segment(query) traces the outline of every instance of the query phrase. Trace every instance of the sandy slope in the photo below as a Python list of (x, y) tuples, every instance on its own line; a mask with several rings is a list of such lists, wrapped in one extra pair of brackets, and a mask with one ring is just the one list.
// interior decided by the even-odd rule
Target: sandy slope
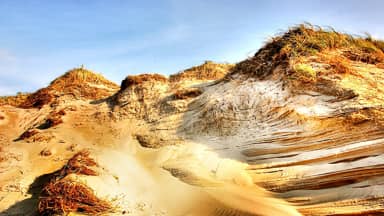
[[(116, 122), (103, 122), (99, 116), (95, 118), (95, 114), (107, 109), (104, 104), (95, 107), (84, 103), (77, 103), (77, 111), (66, 115), (64, 123), (57, 127), (44, 130), (41, 134), (53, 136), (49, 141), (36, 142), (20, 141), (9, 144), (2, 154), (7, 155), (18, 153), (20, 158), (10, 164), (6, 164), (8, 170), (2, 170), (2, 200), (1, 205), (2, 215), (32, 215), (37, 204), (37, 194), (43, 182), (36, 182), (35, 178), (59, 169), (76, 151), (85, 148), (91, 148), (93, 156), (105, 170), (103, 174), (97, 177), (75, 176), (76, 180), (87, 183), (101, 197), (113, 200), (118, 209), (114, 214), (119, 215), (123, 212), (132, 215), (209, 215), (226, 214), (237, 211), (230, 207), (239, 208), (251, 212), (255, 211), (259, 212), (262, 206), (254, 207), (255, 203), (266, 205), (265, 212), (284, 212), (281, 202), (270, 198), (269, 193), (260, 188), (247, 188), (252, 184), (248, 175), (243, 171), (245, 166), (240, 163), (220, 158), (201, 145), (192, 143), (160, 149), (145, 149), (128, 135), (140, 132), (140, 123), (133, 120), (128, 120)], [(13, 115), (12, 122), (18, 122), (22, 125), (27, 123), (22, 120), (35, 113), (24, 113), (24, 110), (17, 110), (18, 116), (5, 109), (1, 111), (9, 118)], [(10, 140), (17, 138), (21, 131), (16, 127), (8, 127), (9, 123), (3, 125), (4, 135), (8, 135)], [(191, 174), (182, 181), (170, 174), (166, 169), (173, 169), (188, 170)], [(40, 151), (47, 149), (53, 154), (49, 156), (41, 156)], [(216, 175), (212, 176), (209, 171), (216, 167)], [(13, 192), (6, 188), (14, 188)], [(35, 188), (29, 188), (32, 183)], [(288, 212), (295, 212), (289, 208)], [(264, 201), (270, 199), (269, 203)]]
[[(209, 62), (169, 78), (154, 74), (127, 76), (119, 91), (107, 98), (98, 94), (100, 77), (86, 71), (68, 73), (55, 81), (58, 87), (49, 87), (30, 98), (29, 110), (0, 105), (0, 137), (1, 141), (0, 176), (0, 215), (36, 215), (39, 194), (54, 172), (60, 170), (74, 154), (88, 148), (91, 158), (98, 162), (97, 175), (87, 175), (74, 172), (60, 178), (77, 183), (82, 183), (93, 190), (98, 198), (106, 200), (115, 207), (106, 215), (168, 215), (172, 216), (195, 215), (217, 216), (222, 215), (283, 215), (382, 215), (384, 211), (384, 108), (384, 71), (382, 64), (384, 53), (372, 41), (361, 39), (357, 40), (341, 34), (301, 26), (273, 40), (252, 57), (234, 66), (219, 66)], [(97, 83), (83, 92), (83, 83), (71, 83), (78, 80)], [(302, 38), (311, 40), (310, 47), (301, 42)], [(73, 93), (70, 88), (59, 89), (68, 85), (76, 87)], [(287, 52), (304, 52), (300, 57)], [(359, 46), (370, 46), (367, 52)], [(224, 68), (232, 71), (225, 76)], [(304, 44), (296, 50), (298, 42)], [(211, 72), (216, 66), (221, 70)], [(320, 46), (313, 51), (313, 45)]]

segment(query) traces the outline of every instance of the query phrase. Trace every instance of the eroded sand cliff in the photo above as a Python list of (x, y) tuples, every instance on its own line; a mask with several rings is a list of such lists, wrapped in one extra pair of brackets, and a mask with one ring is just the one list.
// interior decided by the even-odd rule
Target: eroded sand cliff
[[(63, 213), (88, 213), (93, 206), (96, 213), (112, 215), (356, 215), (379, 215), (384, 213), (383, 165), (384, 141), (383, 119), (384, 63), (383, 42), (353, 37), (308, 26), (299, 26), (275, 38), (252, 57), (235, 65), (208, 62), (167, 78), (161, 75), (149, 74), (127, 77), (119, 88), (109, 81), (82, 68), (71, 71), (36, 93), (16, 98), (3, 98), (0, 108), (0, 188), (0, 215), (25, 215)], [(77, 199), (77, 191), (82, 191), (88, 202)], [(87, 152), (83, 159), (72, 158), (80, 152)]]

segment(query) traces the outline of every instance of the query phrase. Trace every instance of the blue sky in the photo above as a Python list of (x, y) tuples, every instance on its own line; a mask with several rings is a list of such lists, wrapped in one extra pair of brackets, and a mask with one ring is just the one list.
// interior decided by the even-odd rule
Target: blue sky
[(118, 83), (127, 75), (152, 72), (168, 75), (201, 63), (205, 60), (212, 60), (220, 62), (239, 62), (257, 51), (266, 40), (277, 33), (285, 30), (290, 26), (306, 21), (323, 26), (332, 26), (341, 31), (357, 34), (369, 32), (376, 38), (384, 39), (384, 1), (378, 0), (304, 0), (267, 0), (263, 1), (251, 0), (189, 0), (155, 0), (151, 1), (117, 0), (0, 0), (0, 95), (14, 94), (19, 91), (33, 91), (48, 84), (51, 80), (72, 68), (83, 64), (91, 70), (101, 73), (109, 79)]

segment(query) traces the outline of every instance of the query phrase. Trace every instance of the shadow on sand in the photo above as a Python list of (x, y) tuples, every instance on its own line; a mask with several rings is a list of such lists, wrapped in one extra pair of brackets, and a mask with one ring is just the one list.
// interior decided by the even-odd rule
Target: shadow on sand
[(39, 215), (37, 209), (38, 205), (38, 201), (39, 195), (43, 188), (45, 184), (49, 182), (52, 177), (56, 172), (57, 171), (50, 173), (42, 175), (36, 178), (33, 183), (29, 186), (27, 193), (28, 194), (32, 196), (28, 198), (15, 203), (7, 209), (1, 212), (0, 211), (0, 216), (37, 216)]

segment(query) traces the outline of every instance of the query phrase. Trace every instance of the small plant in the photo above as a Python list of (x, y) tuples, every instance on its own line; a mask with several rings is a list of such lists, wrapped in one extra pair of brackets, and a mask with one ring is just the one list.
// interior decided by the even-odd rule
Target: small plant
[(294, 65), (295, 76), (296, 76), (300, 79), (306, 81), (315, 81), (316, 79), (316, 73), (310, 65), (301, 63), (297, 63), (299, 64)]

